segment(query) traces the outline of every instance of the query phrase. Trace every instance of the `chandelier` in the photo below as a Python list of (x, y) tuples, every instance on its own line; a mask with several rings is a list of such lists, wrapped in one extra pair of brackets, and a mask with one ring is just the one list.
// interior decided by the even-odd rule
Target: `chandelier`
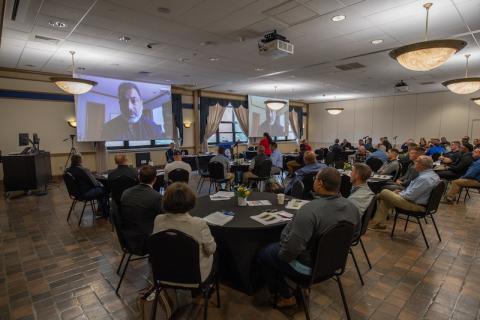
[(412, 44), (400, 47), (391, 51), (389, 55), (404, 67), (410, 70), (417, 71), (428, 71), (436, 68), (442, 65), (453, 55), (465, 47), (467, 43), (465, 41), (452, 39), (436, 40), (428, 41), (428, 26), (429, 10), (433, 3), (425, 3), (423, 6), (426, 10), (425, 41)]
[(97, 82), (89, 80), (77, 78), (74, 77), (74, 73), (75, 69), (74, 59), (75, 51), (70, 51), (72, 58), (72, 77), (51, 77), (50, 80), (56, 84), (60, 89), (70, 94), (75, 94), (75, 95), (87, 93), (89, 91), (97, 84)]
[(286, 106), (287, 104), (288, 103), (284, 100), (282, 100), (276, 99), (276, 94), (277, 88), (275, 85), (275, 99), (269, 99), (264, 102), (268, 109), (269, 108), (271, 110), (276, 111), (280, 110)]
[(333, 115), (337, 115), (341, 113), (344, 109), (345, 108), (334, 107), (330, 107), (332, 108), (328, 108), (324, 109), (330, 114)]
[(466, 66), (465, 77), (463, 78), (454, 79), (443, 82), (442, 85), (448, 88), (452, 92), (458, 94), (470, 94), (480, 90), (480, 77), (468, 77), (468, 63), (470, 54), (465, 54), (466, 62)]
[(480, 97), (476, 97), (478, 98), (473, 98), (471, 99), (475, 104), (480, 105)]

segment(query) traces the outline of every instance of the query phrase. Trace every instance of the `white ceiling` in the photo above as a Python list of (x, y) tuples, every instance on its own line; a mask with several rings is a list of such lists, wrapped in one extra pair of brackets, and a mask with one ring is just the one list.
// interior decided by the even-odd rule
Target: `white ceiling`
[[(69, 50), (76, 50), (76, 66), (85, 68), (82, 72), (87, 74), (180, 85), (189, 84), (201, 89), (272, 96), (276, 85), (279, 97), (313, 102), (393, 94), (393, 87), (397, 81), (403, 79), (414, 93), (444, 90), (440, 82), (464, 75), (464, 53), (471, 53), (469, 74), (478, 76), (480, 72), (480, 0), (434, 0), (430, 15), (429, 39), (458, 38), (468, 42), (468, 46), (443, 66), (430, 72), (415, 72), (404, 69), (388, 56), (388, 49), (424, 40), (425, 12), (421, 5), (426, 1), (409, 0), (21, 0), (16, 21), (10, 20), (13, 0), (7, 0), (0, 50), (0, 66), (14, 68), (57, 73), (68, 73), (71, 64)], [(295, 46), (295, 55), (277, 59), (260, 56), (257, 50), (257, 41), (272, 28), (287, 37)], [(364, 64), (365, 68), (342, 72), (333, 66), (353, 62)], [(48, 21), (63, 21), (68, 26), (62, 29), (51, 27)], [(35, 35), (59, 39), (53, 44), (36, 40)], [(345, 15), (347, 19), (335, 23), (330, 19), (336, 15)], [(132, 39), (126, 44), (117, 39), (126, 35)], [(370, 42), (375, 39), (385, 40), (382, 44), (374, 45)], [(168, 8), (171, 12), (167, 14), (158, 11), (159, 7)], [(156, 43), (151, 50), (145, 46), (149, 43)], [(139, 71), (149, 71), (147, 76)], [(208, 58), (220, 58), (213, 62)]]

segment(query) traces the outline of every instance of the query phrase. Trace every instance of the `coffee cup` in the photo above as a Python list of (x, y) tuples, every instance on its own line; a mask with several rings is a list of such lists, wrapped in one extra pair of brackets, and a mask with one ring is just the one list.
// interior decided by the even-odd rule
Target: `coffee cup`
[(285, 200), (285, 194), (281, 193), (279, 194), (277, 194), (277, 202), (279, 205), (283, 205)]

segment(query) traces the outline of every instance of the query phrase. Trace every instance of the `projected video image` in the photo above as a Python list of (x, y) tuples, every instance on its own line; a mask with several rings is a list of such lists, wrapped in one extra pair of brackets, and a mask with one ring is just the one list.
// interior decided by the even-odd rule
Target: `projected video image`
[(277, 111), (270, 110), (265, 106), (265, 101), (272, 98), (270, 98), (255, 96), (248, 96), (249, 102), (249, 137), (262, 137), (264, 132), (268, 132), (272, 136), (287, 136), (289, 127), (289, 111), (288, 100), (285, 100), (287, 106)]
[(140, 82), (82, 75), (82, 78), (92, 80), (98, 83), (90, 92), (75, 97), (77, 125), (77, 141), (108, 141), (141, 140), (171, 139), (173, 135), (173, 125), (171, 99), (171, 87), (167, 85)]

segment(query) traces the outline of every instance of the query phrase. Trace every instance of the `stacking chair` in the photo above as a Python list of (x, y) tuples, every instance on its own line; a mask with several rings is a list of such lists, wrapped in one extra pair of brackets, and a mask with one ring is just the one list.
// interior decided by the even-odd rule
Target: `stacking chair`
[[(477, 190), (480, 192), (480, 187), (476, 187), (472, 186), (470, 187), (461, 187), (460, 190), (458, 197), (456, 201), (457, 205), (459, 203), (463, 189), (464, 191), (465, 189), (465, 193), (464, 198), (463, 200), (465, 204), (467, 197), (470, 198), (470, 192), (469, 194), (470, 189)], [(449, 182), (451, 181), (446, 181)]]
[(366, 164), (370, 167), (373, 172), (377, 172), (383, 164), (382, 160), (374, 157), (373, 157), (366, 160)]
[[(351, 246), (354, 247), (360, 244), (368, 264), (370, 270), (372, 266), (362, 240), (362, 237), (366, 232), (368, 228), (368, 225), (376, 208), (376, 197), (374, 197), (362, 216), (361, 223), (361, 229), (359, 235), (353, 239)], [(360, 280), (361, 284), (364, 285), (364, 281), (358, 266), (353, 250), (350, 247), (350, 253)]]
[(354, 225), (348, 222), (343, 221), (331, 227), (322, 234), (317, 236), (315, 240), (315, 252), (313, 256), (313, 263), (312, 274), (308, 277), (304, 277), (300, 279), (289, 278), (296, 284), (296, 294), (303, 304), (306, 317), (307, 320), (310, 320), (309, 299), (306, 299), (304, 292), (309, 290), (313, 285), (327, 280), (334, 277), (338, 284), (347, 318), (350, 320), (350, 316), (340, 277), (344, 272), (351, 244), (354, 231)]
[(147, 243), (149, 256), (149, 260), (151, 264), (152, 271), (155, 289), (155, 298), (151, 315), (151, 320), (156, 319), (156, 310), (160, 291), (166, 288), (195, 291), (200, 291), (204, 300), (204, 319), (207, 319), (208, 307), (208, 303), (213, 290), (216, 290), (217, 307), (220, 307), (219, 284), (217, 274), (217, 263), (213, 263), (210, 275), (206, 280), (202, 282), (199, 264), (199, 243), (185, 233), (177, 230), (169, 229), (150, 236)]
[(224, 172), (224, 168), (222, 163), (215, 161), (208, 163), (208, 169), (210, 180), (209, 191), (210, 195), (212, 184), (216, 192), (221, 186), (222, 183), (227, 183), (228, 181), (225, 177)]
[(111, 181), (110, 187), (112, 198), (117, 206), (120, 206), (120, 200), (122, 195), (125, 190), (134, 186), (137, 184), (137, 181), (127, 176), (121, 176)]
[(200, 177), (197, 186), (197, 192), (201, 191), (201, 189), (205, 180), (210, 179), (210, 175), (208, 170), (209, 164), (211, 157), (202, 156), (198, 156), (197, 159), (197, 164), (198, 170)]
[(302, 181), (298, 181), (292, 186), (291, 195), (296, 198), (307, 200), (311, 200), (314, 198), (313, 193), (313, 186), (316, 174), (306, 174), (302, 179)]
[(258, 191), (263, 191), (265, 188), (265, 183), (269, 180), (271, 176), (271, 172), (272, 164), (271, 160), (267, 159), (261, 165), (258, 169), (258, 173), (257, 177), (250, 177), (248, 183), (250, 185), (252, 185), (255, 181), (256, 183), (256, 187)]
[(391, 234), (391, 238), (393, 239), (395, 229), (397, 220), (399, 215), (406, 215), (407, 217), (405, 228), (404, 230), (406, 230), (410, 217), (415, 217), (420, 228), (423, 238), (428, 250), (429, 245), (424, 232), (421, 222), (421, 218), (425, 219), (426, 223), (426, 217), (430, 216), (437, 234), (439, 241), (441, 241), (441, 237), (435, 221), (433, 216), (437, 211), (443, 194), (445, 189), (445, 181), (440, 181), (435, 188), (431, 191), (429, 199), (424, 211), (420, 212), (410, 211), (399, 208), (395, 208), (395, 213), (394, 222)]
[(168, 180), (169, 184), (176, 182), (184, 182), (188, 184), (189, 180), (189, 173), (187, 170), (179, 168), (176, 169), (168, 173)]
[(95, 198), (89, 198), (83, 197), (78, 189), (77, 182), (71, 173), (65, 172), (63, 175), (63, 179), (65, 183), (69, 197), (73, 200), (69, 210), (67, 218), (67, 223), (78, 201), (84, 203), (80, 217), (78, 221), (78, 227), (81, 224), (85, 209), (88, 203), (90, 204), (92, 211), (93, 218), (93, 222), (95, 222), (96, 209), (95, 204)]

